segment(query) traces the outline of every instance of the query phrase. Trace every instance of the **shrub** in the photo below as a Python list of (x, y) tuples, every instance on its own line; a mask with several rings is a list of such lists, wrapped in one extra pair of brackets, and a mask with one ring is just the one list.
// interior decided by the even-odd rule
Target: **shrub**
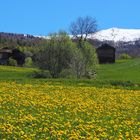
[(126, 53), (120, 55), (120, 59), (131, 59), (132, 57), (128, 54), (124, 54)]
[(17, 61), (11, 58), (9, 58), (8, 65), (13, 66), (17, 66)]
[(86, 74), (85, 76), (84, 74), (84, 78), (86, 78), (91, 79), (96, 78), (96, 74), (97, 76), (96, 71), (92, 70), (90, 72), (89, 70)]
[(39, 71), (34, 71), (32, 75), (34, 79), (35, 78), (51, 78), (51, 75), (49, 71), (47, 70), (43, 71), (45, 70), (37, 70)]
[(31, 57), (27, 57), (25, 60), (25, 62), (24, 66), (27, 67), (32, 67), (33, 66), (33, 62)]
[(119, 86), (128, 87), (135, 86), (133, 85), (135, 84), (130, 81), (112, 81), (110, 82), (112, 86)]
[(96, 52), (94, 48), (87, 42), (83, 42), (82, 48), (78, 48), (74, 49), (73, 54), (73, 56), (71, 60), (72, 60), (71, 67), (75, 73), (76, 77), (79, 78), (83, 77), (85, 78), (89, 78), (89, 79), (94, 77), (95, 75), (96, 70), (98, 63)]
[(60, 74), (60, 78), (74, 78), (75, 76), (74, 75), (74, 71), (73, 73), (72, 69), (66, 69), (62, 70), (62, 72)]

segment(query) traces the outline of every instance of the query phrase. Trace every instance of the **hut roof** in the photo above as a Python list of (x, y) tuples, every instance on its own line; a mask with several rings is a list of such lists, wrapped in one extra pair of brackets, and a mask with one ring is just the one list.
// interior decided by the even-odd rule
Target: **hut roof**
[(0, 49), (0, 53), (6, 53), (4, 52), (8, 53), (12, 53), (12, 50), (8, 49)]
[(102, 44), (101, 46), (97, 48), (97, 50), (102, 49), (114, 49), (115, 51), (115, 48), (110, 45), (106, 44)]

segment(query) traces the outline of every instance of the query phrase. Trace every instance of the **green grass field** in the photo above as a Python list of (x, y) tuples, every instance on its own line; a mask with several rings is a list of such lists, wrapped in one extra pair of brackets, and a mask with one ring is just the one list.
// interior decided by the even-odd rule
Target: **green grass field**
[(136, 58), (138, 59), (123, 60), (119, 60), (114, 64), (107, 64), (101, 65), (98, 71), (98, 75), (97, 79), (104, 80), (119, 80), (126, 81), (139, 82), (140, 84), (140, 58)]
[(46, 82), (53, 85), (60, 85), (62, 84), (76, 86), (93, 86), (102, 87), (115, 86), (115, 87), (119, 86), (127, 88), (140, 89), (139, 87), (140, 85), (140, 58), (136, 58), (136, 59), (123, 60), (119, 60), (114, 64), (107, 64), (99, 65), (98, 72), (97, 70), (97, 75), (96, 79), (79, 79), (81, 80), (73, 79), (36, 79), (32, 78), (32, 72), (37, 69), (31, 68), (14, 67), (8, 66), (0, 66), (0, 81), (16, 81), (22, 83), (27, 83)]

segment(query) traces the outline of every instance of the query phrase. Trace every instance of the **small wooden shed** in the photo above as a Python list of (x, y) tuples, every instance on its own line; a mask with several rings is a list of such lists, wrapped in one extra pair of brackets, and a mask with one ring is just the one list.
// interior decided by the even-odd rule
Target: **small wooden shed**
[(5, 48), (1, 49), (0, 50), (0, 65), (6, 65), (8, 62), (10, 56), (11, 58), (12, 52), (12, 50)]
[(9, 61), (9, 59), (10, 57), (15, 60), (16, 60), (18, 65), (21, 66), (25, 63), (25, 54), (19, 50), (17, 49), (13, 49), (4, 48), (0, 49), (0, 65), (7, 65)]
[(96, 50), (98, 57), (99, 63), (102, 64), (111, 63), (115, 63), (115, 48), (107, 44), (103, 44), (102, 46), (97, 48)]

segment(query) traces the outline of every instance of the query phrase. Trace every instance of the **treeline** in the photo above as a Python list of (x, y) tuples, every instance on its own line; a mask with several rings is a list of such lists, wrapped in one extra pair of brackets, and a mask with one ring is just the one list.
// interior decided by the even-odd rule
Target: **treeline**
[(13, 47), (24, 46), (28, 46), (28, 47), (41, 45), (42, 39), (38, 37), (35, 37), (31, 35), (17, 34), (11, 33), (7, 33), (1, 32), (0, 35), (0, 47)]

